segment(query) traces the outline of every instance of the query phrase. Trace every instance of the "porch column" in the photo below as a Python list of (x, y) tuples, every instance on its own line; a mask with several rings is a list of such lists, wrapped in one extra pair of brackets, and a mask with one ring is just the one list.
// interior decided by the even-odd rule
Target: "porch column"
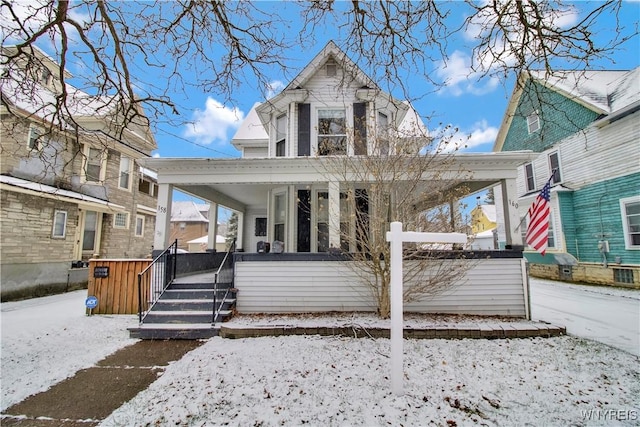
[(167, 248), (169, 244), (168, 239), (170, 235), (170, 227), (172, 203), (173, 184), (159, 184), (158, 186), (157, 209), (155, 227), (154, 242), (153, 246), (154, 252), (158, 251), (158, 253)]
[(210, 250), (216, 249), (216, 241), (218, 229), (217, 223), (218, 221), (218, 204), (211, 202), (209, 212), (209, 223), (208, 236), (207, 249)]
[(523, 245), (520, 227), (519, 229), (520, 220), (518, 210), (518, 200), (516, 180), (515, 178), (511, 179), (505, 179), (501, 180), (502, 200), (502, 205), (504, 216), (506, 243), (508, 245)]
[(340, 237), (340, 182), (328, 182), (328, 195), (329, 199), (328, 201), (329, 223), (329, 247), (336, 248), (341, 248)]
[(236, 246), (236, 250), (243, 250), (243, 242), (244, 236), (243, 238), (245, 224), (244, 223), (245, 217), (244, 212), (237, 211), (238, 221), (237, 229)]

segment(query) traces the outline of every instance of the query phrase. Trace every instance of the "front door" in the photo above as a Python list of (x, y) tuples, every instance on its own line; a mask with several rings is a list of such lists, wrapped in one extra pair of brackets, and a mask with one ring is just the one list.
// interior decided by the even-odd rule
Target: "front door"
[(96, 211), (80, 210), (78, 232), (78, 238), (76, 242), (76, 258), (79, 259), (86, 260), (92, 258), (94, 255), (99, 253), (100, 227), (101, 226), (102, 214)]

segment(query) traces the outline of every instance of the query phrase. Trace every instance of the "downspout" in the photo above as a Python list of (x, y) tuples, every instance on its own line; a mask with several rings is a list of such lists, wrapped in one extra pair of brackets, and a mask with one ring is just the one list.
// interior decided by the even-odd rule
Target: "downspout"
[(604, 241), (605, 236), (604, 232), (602, 215), (601, 208), (601, 202), (603, 198), (606, 194), (604, 191), (599, 198), (598, 203), (599, 216), (600, 224), (600, 232), (599, 236), (600, 240), (598, 245), (598, 249), (601, 254), (602, 258), (602, 264), (606, 269), (608, 266), (608, 262), (606, 256), (605, 246), (603, 241)]

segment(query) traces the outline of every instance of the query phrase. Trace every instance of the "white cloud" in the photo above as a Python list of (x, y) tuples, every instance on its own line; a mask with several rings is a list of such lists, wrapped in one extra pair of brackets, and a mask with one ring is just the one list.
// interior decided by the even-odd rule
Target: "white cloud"
[(476, 95), (481, 95), (492, 92), (499, 84), (499, 79), (496, 77), (490, 77), (482, 78), (482, 74), (472, 69), (472, 64), (471, 57), (463, 52), (456, 50), (447, 60), (440, 61), (436, 73), (439, 78), (443, 81), (444, 86), (440, 92), (450, 93), (455, 96), (459, 96), (468, 93)]
[(244, 113), (237, 108), (229, 108), (223, 105), (215, 99), (208, 97), (206, 101), (204, 110), (196, 109), (193, 114), (191, 123), (187, 124), (184, 131), (184, 136), (188, 138), (194, 138), (198, 143), (205, 144), (209, 144), (215, 141), (223, 143), (228, 141), (228, 131), (237, 129), (244, 118)]
[(438, 135), (438, 143), (442, 152), (452, 152), (456, 149), (460, 151), (469, 151), (484, 145), (493, 144), (498, 133), (499, 129), (493, 126), (490, 126), (485, 119), (476, 123), (469, 129), (460, 129), (453, 126), (450, 126), (431, 133)]
[(267, 90), (267, 99), (271, 98), (277, 94), (283, 89), (284, 89), (286, 85), (282, 81), (278, 80), (275, 80), (268, 83), (266, 88)]

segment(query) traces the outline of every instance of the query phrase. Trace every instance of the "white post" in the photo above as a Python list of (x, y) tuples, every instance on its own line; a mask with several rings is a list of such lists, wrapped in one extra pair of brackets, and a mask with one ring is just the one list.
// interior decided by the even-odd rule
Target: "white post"
[(462, 233), (434, 233), (402, 232), (402, 222), (391, 222), (390, 231), (386, 235), (386, 241), (390, 242), (390, 276), (391, 322), (390, 333), (391, 355), (391, 384), (392, 392), (397, 395), (403, 395), (403, 293), (403, 242), (421, 242), (463, 244), (467, 242), (467, 236)]
[(390, 237), (391, 251), (391, 264), (390, 269), (391, 273), (390, 292), (391, 324), (390, 333), (391, 355), (391, 382), (392, 392), (397, 395), (403, 394), (403, 269), (402, 248), (403, 244), (402, 233), (402, 222), (392, 222), (390, 228)]
[(210, 202), (209, 218), (209, 224), (207, 245), (207, 249), (210, 250), (216, 249), (218, 226), (217, 227), (218, 217), (218, 204), (216, 203)]
[(172, 203), (172, 198), (173, 186), (169, 184), (161, 184), (158, 186), (157, 207), (154, 241), (154, 251), (162, 251), (167, 248), (170, 231), (170, 226)]

